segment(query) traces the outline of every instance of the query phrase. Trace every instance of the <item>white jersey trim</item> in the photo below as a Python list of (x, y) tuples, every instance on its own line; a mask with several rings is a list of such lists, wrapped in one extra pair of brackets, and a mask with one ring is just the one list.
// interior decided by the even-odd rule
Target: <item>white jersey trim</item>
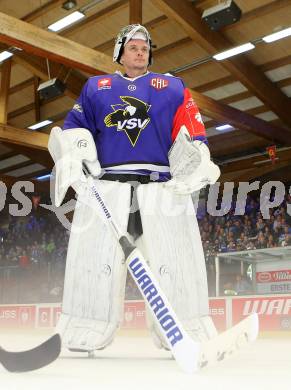
[(170, 172), (170, 170), (169, 166), (162, 166), (150, 164), (121, 164), (123, 165), (110, 166), (105, 168), (105, 172), (112, 171), (128, 171), (145, 170), (157, 172), (166, 173)]
[(116, 71), (114, 72), (123, 78), (130, 81), (134, 81), (149, 74), (150, 72), (148, 71), (145, 73), (139, 76), (132, 78), (124, 76), (120, 71)]

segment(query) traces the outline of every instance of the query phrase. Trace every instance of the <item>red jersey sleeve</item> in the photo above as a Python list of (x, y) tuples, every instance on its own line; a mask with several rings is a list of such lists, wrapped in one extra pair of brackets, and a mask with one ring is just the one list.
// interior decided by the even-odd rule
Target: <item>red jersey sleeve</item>
[(173, 123), (172, 134), (172, 141), (174, 141), (177, 136), (182, 125), (185, 125), (188, 130), (190, 135), (192, 139), (196, 140), (200, 140), (204, 142), (207, 142), (205, 129), (200, 112), (190, 93), (189, 89), (185, 88), (184, 93), (184, 101), (178, 109), (175, 115)]

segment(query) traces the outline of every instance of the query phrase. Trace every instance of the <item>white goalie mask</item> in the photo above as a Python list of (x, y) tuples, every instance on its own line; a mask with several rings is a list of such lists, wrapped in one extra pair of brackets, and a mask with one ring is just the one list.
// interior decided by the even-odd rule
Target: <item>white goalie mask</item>
[(125, 45), (132, 39), (141, 39), (145, 40), (149, 47), (149, 65), (153, 64), (152, 63), (152, 44), (150, 35), (146, 28), (139, 24), (133, 24), (125, 27), (121, 29), (115, 41), (113, 56), (113, 62), (120, 63), (120, 59), (122, 55)]

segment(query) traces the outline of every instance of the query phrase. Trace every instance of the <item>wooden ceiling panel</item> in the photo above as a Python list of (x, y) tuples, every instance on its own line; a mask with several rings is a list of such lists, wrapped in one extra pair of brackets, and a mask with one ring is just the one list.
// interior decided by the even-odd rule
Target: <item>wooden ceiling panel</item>
[(154, 19), (155, 18), (162, 16), (163, 14), (155, 5), (155, 0), (143, 0), (142, 12), (143, 16), (143, 23), (147, 23)]
[[(275, 29), (287, 27), (290, 23), (290, 13), (289, 8), (278, 8), (278, 10), (272, 10), (274, 11), (264, 15), (259, 15), (257, 10), (257, 17), (253, 18), (246, 23), (242, 23), (238, 22), (233, 24), (229, 27), (223, 30), (223, 34), (231, 41), (238, 42), (243, 42), (256, 39), (268, 34), (272, 33)], [(277, 22), (278, 18), (282, 24), (278, 26)], [(242, 20), (243, 18), (244, 12), (242, 15)]]
[(93, 48), (98, 45), (109, 39), (115, 38), (121, 27), (128, 24), (128, 7), (121, 9), (118, 13), (111, 14), (110, 18), (99, 21), (94, 24), (90, 25), (90, 27), (85, 30), (81, 31), (76, 35), (71, 33), (70, 39), (87, 46)]
[(14, 17), (20, 18), (27, 14), (36, 9), (42, 5), (47, 3), (51, 0), (27, 0), (23, 1), (11, 0), (1, 0), (1, 12), (3, 12)]
[(229, 103), (229, 105), (243, 111), (249, 110), (253, 108), (260, 107), (264, 105), (262, 101), (260, 101), (257, 97), (253, 96), (246, 99), (244, 99), (231, 103)]
[(229, 72), (221, 66), (217, 66), (214, 62), (208, 62), (202, 66), (198, 66), (189, 70), (186, 72), (179, 72), (176, 76), (182, 77), (188, 87), (195, 88), (218, 79), (222, 79), (229, 76)]
[(282, 90), (290, 99), (291, 95), (291, 87), (290, 86), (282, 88)]
[[(13, 62), (13, 65), (11, 71), (11, 78), (10, 87), (12, 87), (26, 80), (30, 79), (33, 75), (30, 71), (24, 68), (23, 66), (16, 64)], [(13, 61), (13, 57), (12, 60)]]
[[(254, 40), (286, 27), (290, 26), (291, 14), (291, 4), (289, 0), (290, 7), (279, 8), (277, 12), (275, 8), (273, 12), (267, 14), (260, 17), (254, 18), (247, 23), (240, 24), (239, 22), (232, 25), (232, 28), (227, 29), (223, 33), (231, 42), (235, 42), (236, 44), (243, 43)], [(255, 64), (259, 65), (269, 61), (271, 61), (284, 56), (290, 55), (291, 51), (291, 37), (269, 44), (263, 42), (256, 45), (256, 48), (248, 53), (248, 58)], [(289, 2), (285, 1), (286, 5)], [(278, 20), (280, 21), (278, 25)]]
[[(162, 54), (154, 55), (154, 63), (151, 70), (163, 73), (169, 72), (179, 67), (181, 67), (185, 64), (195, 60), (195, 55), (197, 55), (197, 47), (194, 42), (192, 45), (191, 43), (187, 45), (187, 51), (183, 45), (181, 48), (178, 45), (174, 50), (169, 50), (161, 51)], [(178, 77), (183, 76), (178, 73), (176, 74)], [(201, 52), (201, 48), (198, 48), (198, 51)], [(156, 50), (159, 52), (159, 49)]]
[(114, 8), (107, 6), (106, 9), (109, 9), (108, 15), (101, 13), (101, 17), (98, 12), (95, 12), (95, 16), (91, 19), (87, 18), (84, 21), (82, 25), (80, 22), (80, 29), (77, 25), (60, 34), (67, 38), (68, 38), (92, 48), (102, 43), (107, 40), (115, 37), (119, 31), (122, 26), (128, 24), (128, 6), (127, 2), (123, 1), (118, 1), (117, 4), (121, 4)]
[[(274, 82), (278, 82), (279, 81), (284, 80), (291, 77), (291, 57), (290, 60), (290, 64), (286, 65), (283, 66), (276, 69), (270, 70), (265, 72), (266, 76), (271, 80)], [(282, 86), (284, 85), (280, 85), (280, 87)]]
[[(52, 7), (48, 9), (48, 11), (43, 14), (41, 13), (39, 17), (34, 17), (33, 20), (28, 21), (38, 27), (46, 29), (49, 25), (64, 17), (83, 6), (87, 4), (88, 4), (88, 0), (78, 0), (77, 3), (77, 7), (71, 10), (72, 11), (67, 11), (61, 7), (65, 0), (53, 0), (54, 2)], [(22, 19), (25, 20), (25, 16), (27, 16), (27, 12)], [(47, 2), (48, 5), (51, 2)], [(17, 0), (12, 1), (17, 2)], [(40, 4), (38, 4), (39, 8)]]
[(280, 42), (274, 43), (263, 43), (257, 46), (255, 50), (249, 53), (249, 57), (252, 62), (258, 65), (261, 65), (269, 61), (273, 61), (279, 58), (291, 55), (291, 37), (289, 37), (284, 39)]
[(236, 0), (237, 5), (242, 9), (243, 13), (245, 13), (250, 12), (266, 5), (274, 3), (274, 0), (253, 0), (249, 2), (244, 0)]
[(33, 87), (29, 86), (14, 94), (10, 95), (9, 96), (8, 112), (10, 112), (18, 109), (24, 106), (24, 101), (26, 105), (34, 102), (34, 94)]
[(66, 96), (64, 96), (59, 99), (49, 102), (41, 107), (41, 113), (44, 119), (45, 118), (50, 117), (56, 115), (57, 113), (72, 109), (74, 102), (74, 100)]
[(171, 20), (167, 20), (156, 28), (151, 31), (151, 36), (153, 43), (158, 46), (157, 47), (158, 49), (170, 43), (168, 42), (173, 42), (180, 39), (184, 38), (188, 35), (185, 32), (175, 21)]
[[(260, 13), (265, 14), (263, 13), (268, 13), (274, 9), (274, 3), (278, 0), (254, 0), (250, 1), (242, 0), (236, 0), (236, 4), (240, 7), (243, 13), (243, 15), (246, 14), (252, 14), (258, 13), (258, 10), (260, 10)], [(211, 7), (217, 5), (217, 0), (195, 0), (195, 6), (201, 13), (206, 9)], [(279, 2), (283, 2), (286, 0), (279, 0)]]
[(12, 118), (8, 116), (8, 124), (14, 127), (24, 129), (33, 124), (34, 122), (35, 124), (35, 118), (34, 111), (29, 110), (28, 112), (24, 112), (23, 114), (20, 114), (15, 117)]
[(68, 38), (73, 39), (72, 36), (76, 36), (85, 29), (87, 29), (105, 20), (110, 20), (113, 15), (120, 12), (122, 9), (127, 8), (128, 10), (128, 0), (120, 0), (113, 2), (112, 1), (106, 2), (101, 2), (99, 5), (103, 3), (102, 9), (96, 7), (88, 8), (85, 14), (87, 16), (78, 22), (68, 27), (64, 30), (58, 33), (63, 36)]
[[(226, 85), (215, 88), (207, 90), (205, 90), (204, 94), (208, 96), (217, 100), (224, 99), (235, 96), (239, 96), (243, 93), (247, 92), (247, 88), (238, 81), (233, 82), (225, 84)], [(223, 102), (227, 104), (230, 102), (228, 101)]]
[(259, 118), (265, 120), (269, 122), (269, 121), (273, 121), (279, 118), (274, 113), (270, 111), (266, 111), (266, 112), (259, 114), (255, 115)]

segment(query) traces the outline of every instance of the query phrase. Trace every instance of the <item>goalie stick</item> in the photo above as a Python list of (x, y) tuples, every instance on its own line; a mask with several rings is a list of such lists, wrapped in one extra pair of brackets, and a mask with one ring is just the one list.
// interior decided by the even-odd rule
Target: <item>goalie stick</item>
[(8, 371), (13, 372), (25, 372), (35, 370), (43, 367), (51, 363), (56, 360), (60, 353), (61, 349), (61, 339), (59, 334), (55, 334), (47, 340), (41, 344), (34, 348), (29, 350), (16, 352), (8, 351), (0, 347), (0, 362)]
[(237, 324), (207, 341), (202, 343), (200, 352), (199, 363), (200, 368), (211, 366), (231, 356), (242, 348), (247, 344), (256, 340), (259, 330), (258, 313), (254, 313), (242, 320)]

